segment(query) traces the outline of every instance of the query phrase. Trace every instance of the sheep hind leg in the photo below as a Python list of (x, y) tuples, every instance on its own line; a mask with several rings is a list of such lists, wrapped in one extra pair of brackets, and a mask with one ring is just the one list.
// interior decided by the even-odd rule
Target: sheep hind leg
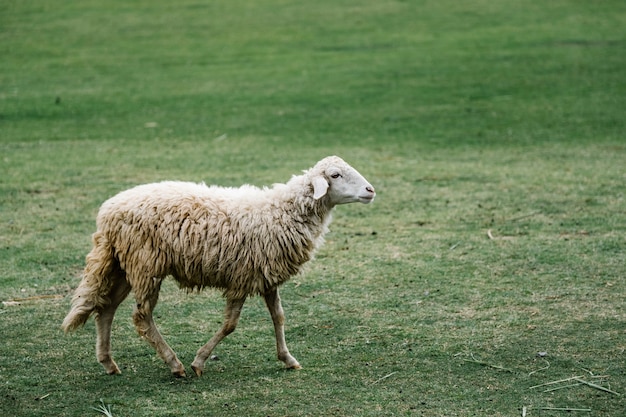
[(186, 376), (184, 367), (175, 353), (163, 338), (157, 328), (153, 319), (153, 310), (157, 303), (159, 286), (148, 296), (142, 297), (135, 293), (136, 305), (133, 314), (133, 321), (139, 335), (148, 341), (156, 351), (159, 357), (170, 367), (172, 374), (176, 377), (184, 377)]
[(228, 299), (225, 311), (225, 319), (221, 329), (203, 346), (198, 350), (195, 358), (191, 366), (197, 376), (202, 376), (204, 365), (214, 348), (228, 335), (234, 331), (238, 323), (240, 315), (246, 297), (239, 299)]
[(122, 373), (113, 359), (111, 353), (111, 326), (116, 311), (121, 302), (126, 298), (131, 288), (123, 275), (116, 277), (116, 282), (109, 295), (110, 304), (98, 310), (95, 319), (97, 336), (96, 349), (96, 355), (98, 360), (104, 368), (107, 373), (111, 375)]
[(285, 317), (279, 294), (278, 289), (268, 291), (263, 295), (268, 309), (272, 318), (275, 330), (277, 353), (278, 359), (285, 363), (286, 368), (291, 369), (301, 369), (301, 366), (295, 358), (290, 353), (285, 342), (284, 327)]

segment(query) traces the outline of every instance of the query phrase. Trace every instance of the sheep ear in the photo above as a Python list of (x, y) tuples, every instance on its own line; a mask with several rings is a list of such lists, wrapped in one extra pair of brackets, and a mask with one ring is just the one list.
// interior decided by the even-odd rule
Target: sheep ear
[(318, 176), (313, 179), (312, 183), (314, 192), (313, 196), (315, 200), (318, 200), (325, 195), (328, 189), (329, 185), (325, 178), (321, 176)]

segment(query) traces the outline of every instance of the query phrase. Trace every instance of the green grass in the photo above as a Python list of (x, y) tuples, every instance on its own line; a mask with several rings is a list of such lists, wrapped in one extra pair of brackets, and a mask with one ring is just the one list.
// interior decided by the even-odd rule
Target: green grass
[[(15, 1), (0, 3), (0, 302), (0, 414), (22, 416), (96, 416), (109, 407), (114, 416), (380, 416), (513, 416), (555, 416), (570, 415), (619, 416), (626, 407), (625, 328), (626, 184), (626, 6), (621, 1), (327, 1), (97, 2)], [(247, 302), (238, 330), (219, 345), (202, 378), (173, 379), (150, 347), (135, 334), (130, 317), (132, 302), (122, 304), (113, 328), (113, 351), (124, 375), (107, 377), (94, 357), (94, 322), (68, 337), (59, 330), (89, 248), (97, 208), (107, 197), (136, 184), (167, 179), (182, 179), (227, 185), (280, 183), (329, 154), (341, 155), (371, 181), (379, 195), (375, 204), (338, 206), (326, 244), (304, 273), (282, 287), (289, 348), (305, 369), (286, 372), (275, 358), (272, 323), (260, 299)], [(156, 311), (159, 328), (186, 366), (220, 324), (223, 301), (217, 293), (185, 294), (168, 280)], [(619, 396), (587, 385), (531, 387), (576, 376), (614, 390)], [(591, 409), (568, 412), (546, 408)]]

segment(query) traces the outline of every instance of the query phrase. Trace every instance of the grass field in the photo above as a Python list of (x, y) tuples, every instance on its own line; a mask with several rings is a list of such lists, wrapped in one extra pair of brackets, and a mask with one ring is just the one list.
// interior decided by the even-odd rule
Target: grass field
[[(622, 416), (626, 407), (626, 31), (626, 3), (615, 0), (602, 1), (339, 1), (293, 2), (281, 0), (235, 1), (22, 1), (0, 2), (0, 416), (99, 416), (102, 404), (116, 417), (145, 416)], [(272, 323), (260, 299), (248, 300), (238, 330), (219, 345), (202, 378), (174, 379), (149, 345), (136, 336), (131, 319), (132, 300), (122, 304), (113, 327), (113, 352), (124, 374), (107, 377), (95, 358), (93, 320), (77, 333), (65, 336), (59, 328), (80, 277), (99, 205), (111, 195), (138, 183), (175, 179), (230, 185), (282, 183), (328, 154), (342, 155), (377, 188), (375, 204), (338, 206), (326, 244), (305, 272), (281, 289), (287, 320), (287, 343), (304, 369), (285, 372), (275, 357)], [(185, 294), (167, 280), (156, 311), (159, 328), (188, 369), (197, 350), (221, 324), (224, 303), (218, 293)]]

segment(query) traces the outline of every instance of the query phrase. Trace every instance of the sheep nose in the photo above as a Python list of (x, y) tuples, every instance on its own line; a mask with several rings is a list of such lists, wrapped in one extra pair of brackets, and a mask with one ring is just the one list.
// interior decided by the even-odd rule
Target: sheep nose
[(366, 186), (366, 191), (368, 191), (370, 193), (375, 194), (375, 191), (374, 187), (370, 185), (371, 186)]

